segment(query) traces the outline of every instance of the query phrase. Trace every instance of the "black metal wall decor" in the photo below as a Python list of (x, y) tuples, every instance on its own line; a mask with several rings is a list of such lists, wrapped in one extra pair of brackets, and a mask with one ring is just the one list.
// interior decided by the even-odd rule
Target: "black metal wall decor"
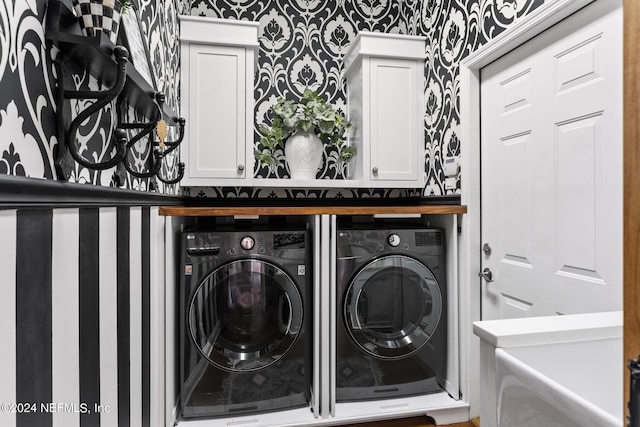
[[(160, 173), (162, 160), (179, 146), (184, 136), (185, 119), (176, 117), (175, 113), (166, 107), (164, 94), (157, 92), (149, 63), (149, 55), (142, 42), (140, 28), (123, 35), (124, 46), (113, 44), (103, 33), (93, 38), (80, 35), (77, 20), (68, 7), (60, 0), (50, 0), (50, 8), (47, 26), (47, 36), (60, 51), (56, 61), (56, 68), (59, 76), (58, 95), (58, 128), (59, 142), (55, 150), (55, 163), (59, 179), (68, 180), (75, 169), (74, 161), (84, 167), (93, 170), (104, 170), (117, 166), (113, 181), (119, 186), (124, 185), (122, 172), (126, 170), (131, 175), (140, 178), (157, 178), (166, 184), (177, 184), (184, 175), (184, 164), (179, 163), (175, 177), (165, 177)], [(81, 125), (93, 115), (100, 114), (104, 108), (110, 109), (112, 102), (116, 102), (116, 117), (112, 122), (106, 138), (108, 143), (103, 151), (105, 159), (89, 159), (83, 156), (77, 136)], [(96, 78), (106, 90), (65, 90), (65, 65), (68, 61), (86, 68), (88, 73)], [(130, 150), (137, 142), (147, 140), (148, 164), (143, 172), (131, 167), (128, 157)], [(65, 105), (65, 100), (94, 100), (82, 109), (76, 108), (76, 116), (71, 120), (71, 107)], [(128, 114), (122, 113), (131, 106), (144, 120), (133, 123), (125, 121)], [(173, 141), (166, 141), (168, 126), (177, 127), (178, 138)], [(130, 62), (133, 58), (139, 65), (141, 51), (146, 65), (140, 73)], [(129, 43), (131, 43), (136, 56), (132, 58)], [(127, 130), (137, 130), (130, 139)], [(154, 181), (150, 181), (150, 187), (155, 187)]]
[[(97, 100), (83, 110), (79, 112), (69, 125), (65, 132), (65, 119), (63, 114), (59, 114), (59, 143), (56, 149), (56, 165), (58, 177), (66, 179), (70, 177), (73, 167), (67, 163), (68, 159), (67, 152), (78, 163), (87, 168), (99, 170), (111, 168), (123, 160), (125, 155), (126, 134), (120, 129), (116, 128), (111, 135), (116, 147), (116, 152), (110, 159), (94, 162), (82, 157), (78, 149), (77, 132), (81, 123), (115, 99), (120, 94), (126, 83), (127, 60), (128, 54), (127, 50), (121, 46), (117, 46), (112, 50), (117, 63), (117, 75), (115, 84), (109, 90), (99, 91), (79, 91), (65, 90), (63, 84), (58, 85), (58, 105), (62, 107), (65, 99), (93, 99)], [(64, 81), (64, 67), (57, 63), (58, 74)]]
[[(146, 171), (136, 171), (125, 158), (123, 165), (127, 172), (136, 177), (141, 178), (149, 178), (156, 177), (166, 184), (174, 184), (179, 182), (184, 175), (184, 163), (179, 163), (177, 172), (175, 177), (171, 178), (164, 178), (160, 172), (162, 160), (179, 146), (183, 140), (186, 121), (183, 117), (174, 120), (178, 127), (178, 138), (174, 141), (167, 141), (165, 138), (167, 133), (165, 129), (167, 125), (163, 118), (163, 113), (165, 98), (164, 94), (156, 92), (154, 97), (158, 107), (157, 113), (149, 122), (143, 123), (119, 123), (120, 129), (137, 130), (139, 131), (125, 143), (127, 153), (137, 142), (142, 140), (146, 137), (149, 142), (150, 148), (149, 164)], [(155, 136), (158, 136), (158, 141), (155, 140)]]

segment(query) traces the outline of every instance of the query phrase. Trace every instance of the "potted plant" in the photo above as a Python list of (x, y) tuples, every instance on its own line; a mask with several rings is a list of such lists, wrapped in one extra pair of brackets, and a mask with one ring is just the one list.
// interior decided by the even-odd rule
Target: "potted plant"
[(132, 0), (72, 0), (75, 12), (79, 19), (81, 29), (84, 35), (91, 37), (99, 36), (101, 31), (115, 44), (117, 40), (118, 30), (120, 22), (121, 14), (127, 13), (127, 11), (132, 5)]
[(355, 154), (355, 148), (345, 145), (345, 135), (352, 125), (338, 111), (319, 96), (316, 92), (306, 89), (299, 102), (279, 97), (271, 109), (273, 115), (271, 126), (261, 125), (259, 130), (262, 134), (260, 141), (263, 147), (262, 151), (256, 150), (255, 154), (260, 164), (274, 166), (278, 163), (277, 152), (284, 152), (292, 179), (315, 179), (317, 171), (322, 163), (323, 154), (326, 146), (336, 147), (340, 161), (349, 162)]
[(117, 0), (118, 4), (119, 2), (121, 6), (121, 14), (126, 14), (128, 9), (132, 6), (131, 0)]

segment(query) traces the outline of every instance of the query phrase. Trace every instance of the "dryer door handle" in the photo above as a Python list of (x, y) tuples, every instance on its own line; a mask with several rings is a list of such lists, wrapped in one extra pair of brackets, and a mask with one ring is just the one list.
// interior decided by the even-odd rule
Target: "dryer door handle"
[(355, 303), (350, 311), (351, 324), (353, 330), (362, 330), (363, 328), (362, 324), (366, 325), (367, 321), (366, 297), (367, 296), (363, 295), (362, 289), (359, 289), (357, 297), (355, 299)]

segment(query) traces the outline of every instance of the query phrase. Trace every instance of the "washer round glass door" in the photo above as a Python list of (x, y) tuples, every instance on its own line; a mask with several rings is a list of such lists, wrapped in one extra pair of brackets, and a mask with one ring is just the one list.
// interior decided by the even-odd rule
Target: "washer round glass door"
[(346, 327), (354, 342), (365, 352), (378, 358), (387, 359), (396, 359), (406, 357), (418, 350), (429, 341), (439, 322), (442, 311), (442, 295), (438, 284), (432, 273), (425, 265), (410, 257), (402, 255), (390, 255), (372, 260), (359, 270), (350, 283), (345, 294), (344, 311)]
[(202, 280), (191, 300), (188, 313), (188, 322), (192, 340), (202, 355), (215, 365), (225, 370), (236, 372), (262, 369), (274, 363), (291, 348), (301, 330), (303, 318), (303, 308), (300, 293), (290, 276), (277, 266), (263, 260), (253, 259), (240, 259), (220, 266)]

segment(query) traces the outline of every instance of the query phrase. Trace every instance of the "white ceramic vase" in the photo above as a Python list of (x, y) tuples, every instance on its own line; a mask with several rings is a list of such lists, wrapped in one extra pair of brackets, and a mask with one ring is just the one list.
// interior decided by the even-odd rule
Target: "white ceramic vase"
[(312, 132), (296, 132), (287, 139), (284, 150), (286, 159), (288, 164), (291, 177), (293, 179), (309, 180), (316, 179), (317, 172), (322, 162), (324, 148), (322, 142), (319, 137)]

